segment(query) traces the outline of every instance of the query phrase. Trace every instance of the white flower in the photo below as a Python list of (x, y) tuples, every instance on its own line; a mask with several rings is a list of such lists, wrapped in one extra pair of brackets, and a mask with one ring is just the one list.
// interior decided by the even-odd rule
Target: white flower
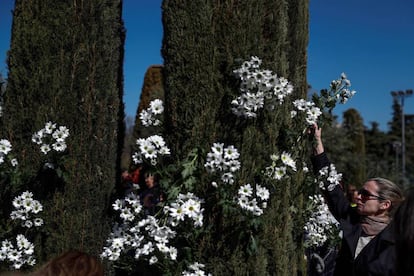
[(170, 259), (172, 260), (176, 260), (178, 251), (177, 252), (177, 248), (171, 246), (169, 249)]
[(43, 206), (41, 205), (39, 201), (35, 200), (32, 200), (31, 203), (31, 209), (34, 214), (36, 214), (42, 211), (43, 210)]
[(214, 143), (212, 147), (211, 148), (213, 154), (221, 156), (223, 154), (224, 148), (224, 143)]
[(256, 193), (258, 197), (262, 200), (268, 200), (270, 195), (270, 194), (268, 189), (257, 184), (256, 187)]
[(43, 136), (43, 132), (45, 131), (38, 131), (38, 132), (33, 134), (32, 137), (32, 142), (33, 142), (39, 145), (43, 143), (42, 140)]
[(158, 262), (158, 258), (156, 256), (152, 256), (149, 261), (150, 266), (151, 265)]
[(48, 134), (52, 134), (53, 132), (56, 128), (56, 123), (53, 123), (49, 121), (49, 122), (46, 123), (44, 129), (45, 133)]
[(164, 110), (163, 103), (163, 101), (159, 99), (156, 99), (150, 102), (150, 109), (153, 114), (162, 114)]
[(43, 223), (44, 223), (42, 218), (36, 218), (35, 217), (34, 222), (35, 227), (38, 227), (43, 225)]
[(283, 163), (284, 164), (290, 167), (295, 171), (296, 171), (296, 163), (291, 156), (292, 155), (286, 152), (283, 152), (281, 156), (281, 159)]
[(134, 214), (133, 214), (131, 209), (127, 207), (123, 207), (125, 208), (121, 209), (121, 213), (120, 216), (123, 220), (127, 221), (131, 221), (135, 218)]
[(67, 127), (63, 126), (59, 126), (59, 128), (54, 131), (52, 135), (53, 138), (57, 140), (55, 141), (64, 141), (69, 135), (69, 129)]
[(286, 167), (282, 166), (284, 167), (277, 167), (275, 168), (273, 178), (277, 180), (281, 180), (286, 174)]
[(141, 111), (139, 116), (141, 121), (142, 125), (146, 127), (151, 126), (156, 126), (161, 125), (161, 120), (157, 119), (156, 116), (162, 114), (164, 110), (163, 104), (162, 100), (158, 99), (154, 99), (156, 100), (151, 101), (149, 105), (151, 105), (146, 109)]
[(40, 148), (42, 153), (46, 154), (45, 155), (50, 151), (51, 151), (50, 145), (46, 144), (42, 144), (41, 148)]
[(229, 159), (233, 160), (239, 158), (239, 154), (240, 155), (237, 150), (233, 145), (229, 146), (224, 149), (224, 157), (225, 159)]
[(1, 139), (0, 142), (0, 153), (4, 154), (5, 155), (6, 155), (11, 151), (12, 147), (11, 143), (7, 140), (5, 139)]
[(252, 195), (253, 191), (253, 190), (250, 184), (248, 184), (241, 186), (239, 189), (238, 193), (240, 196), (244, 196), (248, 197)]
[(134, 154), (136, 159), (135, 163), (137, 163), (137, 161), (141, 161), (142, 160), (138, 160), (143, 156), (151, 162), (151, 164), (156, 165), (157, 163), (157, 159), (159, 155), (169, 155), (170, 153), (170, 149), (164, 144), (166, 144), (162, 136), (157, 135), (153, 135), (145, 139), (141, 138), (137, 139), (136, 143), (139, 147), (140, 152)]
[(124, 205), (122, 200), (118, 199), (116, 199), (114, 203), (112, 205), (114, 210), (120, 210), (123, 208), (123, 204)]
[(11, 165), (14, 167), (16, 167), (18, 164), (18, 162), (16, 158), (13, 158), (11, 161)]
[(170, 204), (172, 205), (166, 209), (170, 211), (169, 215), (174, 218), (174, 219), (183, 221), (185, 217), (185, 215), (183, 207), (179, 204), (175, 202), (174, 202)]
[(56, 141), (56, 142), (52, 144), (52, 147), (55, 151), (62, 152), (66, 150), (67, 146), (64, 140), (59, 140), (61, 141)]
[(188, 199), (182, 206), (184, 212), (187, 216), (191, 218), (195, 218), (197, 216), (201, 209), (200, 202), (192, 199)]

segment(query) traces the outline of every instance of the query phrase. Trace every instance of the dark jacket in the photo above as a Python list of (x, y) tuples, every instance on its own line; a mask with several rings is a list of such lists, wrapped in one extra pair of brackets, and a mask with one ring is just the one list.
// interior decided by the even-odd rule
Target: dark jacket
[[(343, 237), (341, 247), (336, 262), (335, 272), (334, 275), (338, 276), (342, 275), (353, 276), (387, 275), (394, 276), (395, 252), (393, 232), (392, 225), (389, 225), (369, 242), (362, 250), (356, 259), (354, 258), (358, 240), (362, 233), (362, 229), (360, 223), (360, 218), (355, 208), (351, 206), (349, 202), (346, 198), (341, 188), (337, 185), (332, 191), (326, 191), (325, 197), (330, 210), (340, 224), (343, 232)], [(315, 173), (322, 168), (329, 165), (330, 163), (325, 153), (312, 157), (312, 162)]]

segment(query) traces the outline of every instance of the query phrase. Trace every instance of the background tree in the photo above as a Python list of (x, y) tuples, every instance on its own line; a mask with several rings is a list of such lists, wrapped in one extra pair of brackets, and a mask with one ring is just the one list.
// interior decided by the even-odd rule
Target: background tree
[(397, 151), (392, 151), (400, 156), (399, 164), (399, 174), (398, 181), (407, 183), (411, 183), (414, 178), (414, 173), (412, 168), (414, 164), (414, 155), (412, 150), (414, 142), (413, 135), (414, 130), (413, 119), (413, 115), (408, 114), (404, 114), (405, 126), (405, 144), (406, 176), (406, 180), (401, 179), (402, 173), (401, 149), (402, 127), (402, 113), (401, 106), (398, 100), (394, 98), (392, 108), (392, 120), (388, 123), (389, 127), (388, 135), (393, 144), (396, 145), (400, 142), (400, 147), (393, 147)]
[[(164, 99), (163, 74), (163, 65), (151, 65), (147, 70), (145, 75), (139, 103), (137, 110), (133, 132), (133, 143), (138, 138), (147, 137), (155, 133), (156, 135), (154, 127), (143, 127), (141, 123), (140, 116), (141, 111), (147, 108), (152, 100), (157, 99), (165, 100)], [(134, 148), (135, 144), (132, 145)]]
[[(251, 56), (259, 56), (263, 61), (263, 67), (289, 79), (295, 86), (294, 98), (304, 98), (306, 94), (306, 50), (308, 39), (308, 1), (299, 0), (279, 1), (262, 0), (258, 1), (167, 1), (162, 2), (164, 33), (162, 52), (164, 59), (164, 81), (166, 112), (166, 136), (172, 152), (172, 158), (178, 162), (185, 160), (188, 153), (197, 148), (203, 157), (215, 141), (233, 145), (240, 150), (242, 167), (237, 184), (256, 183), (261, 181), (261, 171), (269, 160), (269, 155), (284, 150), (288, 150), (289, 130), (293, 130), (290, 120), (290, 110), (284, 105), (277, 106), (274, 110), (264, 112), (249, 122), (235, 117), (230, 110), (230, 102), (238, 95), (237, 82), (231, 72), (244, 60), (249, 60)], [(263, 225), (249, 226), (252, 231), (240, 230), (246, 223), (241, 216), (235, 216), (234, 210), (223, 209), (224, 195), (218, 195), (211, 191), (210, 181), (204, 171), (195, 172), (196, 180), (194, 184), (198, 194), (209, 197), (214, 206), (205, 206), (207, 233), (199, 243), (198, 252), (192, 252), (209, 264), (207, 270), (216, 275), (263, 275), (270, 274), (281, 275), (304, 274), (302, 239), (303, 222), (300, 218), (303, 205), (302, 182), (300, 174), (282, 183), (274, 183), (273, 198), (264, 218)], [(202, 168), (204, 159), (197, 159)]]
[(366, 144), (367, 175), (367, 177), (372, 177), (379, 176), (388, 178), (398, 183), (397, 171), (398, 163), (400, 159), (400, 145), (393, 143), (398, 142), (391, 137), (386, 133), (380, 130), (376, 122), (371, 122), (371, 128), (365, 130)]
[[(2, 119), (1, 134), (10, 140), (20, 163), (20, 168), (24, 173), (21, 183), (15, 187), (16, 191), (28, 189), (44, 204), (44, 218), (46, 223), (36, 245), (42, 255), (37, 257), (39, 263), (50, 257), (70, 248), (77, 248), (93, 254), (99, 254), (109, 231), (108, 209), (112, 192), (119, 175), (119, 162), (123, 138), (123, 125), (124, 109), (122, 100), (123, 92), (122, 66), (123, 62), (124, 29), (121, 17), (122, 1), (105, 0), (73, 1), (38, 0), (32, 1), (16, 0), (13, 15), (11, 46), (8, 58), (8, 84), (4, 99), (4, 114)], [(32, 134), (41, 129), (48, 120), (68, 127), (70, 131), (70, 137), (67, 141), (68, 148), (63, 159), (47, 160), (31, 140)], [(44, 167), (45, 162), (53, 163), (57, 170)], [(11, 201), (10, 197), (2, 197), (0, 201), (4, 203)]]
[(407, 114), (405, 115), (406, 125), (405, 129), (406, 137), (406, 175), (409, 183), (413, 186), (414, 180), (414, 114)]
[(353, 109), (349, 109), (344, 113), (343, 120), (343, 126), (345, 129), (350, 141), (352, 141), (352, 144), (348, 152), (352, 155), (351, 159), (344, 171), (345, 174), (347, 174), (349, 183), (356, 185), (366, 182), (366, 166), (364, 161), (366, 158), (365, 140), (363, 120), (357, 110)]

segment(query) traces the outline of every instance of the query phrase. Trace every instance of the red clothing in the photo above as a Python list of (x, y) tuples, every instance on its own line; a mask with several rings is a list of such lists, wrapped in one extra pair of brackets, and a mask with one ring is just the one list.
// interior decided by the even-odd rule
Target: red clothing
[(133, 171), (130, 175), (131, 175), (131, 179), (132, 183), (137, 184), (139, 183), (140, 170), (138, 167), (137, 169)]

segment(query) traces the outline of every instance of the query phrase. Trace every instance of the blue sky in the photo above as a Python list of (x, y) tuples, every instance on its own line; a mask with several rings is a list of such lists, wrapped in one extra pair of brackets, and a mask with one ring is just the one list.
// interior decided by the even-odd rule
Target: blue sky
[[(414, 89), (414, 15), (414, 0), (350, 0), (346, 1), (332, 0), (310, 0), (310, 39), (308, 47), (308, 82), (315, 91), (328, 87), (331, 80), (338, 78), (342, 71), (346, 73), (357, 93), (347, 104), (337, 106), (334, 113), (341, 118), (344, 111), (350, 108), (355, 108), (361, 113), (365, 126), (370, 126), (370, 122), (375, 121), (379, 123), (382, 130), (387, 130), (387, 123), (392, 118), (392, 99), (390, 92), (394, 90)], [(162, 41), (161, 0), (124, 0), (123, 16), (127, 30), (124, 67), (124, 101), (126, 105), (126, 114), (135, 117), (144, 75), (149, 66), (163, 63), (160, 50)], [(9, 45), (13, 0), (0, 0), (0, 71), (4, 76), (7, 72), (5, 61)], [(405, 113), (414, 115), (414, 96), (405, 99)]]

